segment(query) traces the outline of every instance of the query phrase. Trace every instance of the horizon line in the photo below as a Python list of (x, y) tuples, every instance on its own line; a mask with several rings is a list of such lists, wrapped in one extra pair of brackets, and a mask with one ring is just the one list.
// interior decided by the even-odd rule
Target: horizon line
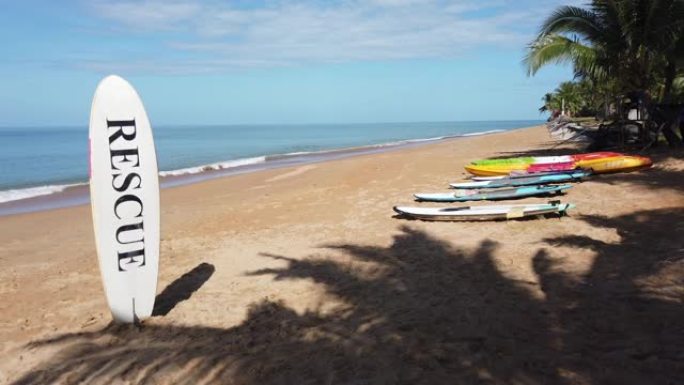
[[(174, 126), (178, 127), (183, 126), (202, 126), (206, 127), (211, 126), (302, 126), (325, 125), (335, 126), (348, 125), (369, 125), (392, 124), (415, 124), (426, 123), (430, 124), (439, 123), (462, 123), (485, 122), (512, 122), (535, 121), (545, 121), (548, 119), (542, 118), (536, 119), (499, 119), (483, 120), (479, 119), (469, 120), (439, 120), (395, 121), (337, 122), (323, 122), (301, 123), (275, 123), (271, 122), (255, 123), (161, 123), (156, 123), (150, 122), (152, 126)], [(67, 128), (80, 127), (82, 124), (56, 124), (50, 125), (30, 124), (12, 125), (0, 124), (0, 130), (8, 128)], [(85, 128), (90, 124), (84, 124)]]

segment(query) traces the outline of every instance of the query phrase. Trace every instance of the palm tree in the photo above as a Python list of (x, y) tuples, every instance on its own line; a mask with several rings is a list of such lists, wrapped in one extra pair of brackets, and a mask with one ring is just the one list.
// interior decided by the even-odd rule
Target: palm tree
[(569, 82), (563, 82), (551, 93), (547, 93), (542, 99), (544, 105), (539, 109), (540, 113), (557, 110), (562, 110), (572, 116), (576, 115), (581, 111), (591, 106), (587, 102), (591, 98), (590, 94), (591, 90), (585, 81), (579, 82)]
[(544, 103), (539, 109), (540, 113), (557, 111), (561, 109), (561, 103), (553, 93), (546, 93), (542, 99)]
[(662, 98), (669, 98), (674, 80), (684, 58), (684, 0), (593, 0), (588, 9), (572, 6), (560, 6), (543, 23), (538, 36), (530, 45), (525, 61), (530, 75), (534, 75), (541, 67), (550, 63), (572, 63), (577, 76), (590, 79), (595, 82), (616, 79), (619, 93), (634, 90), (652, 90), (658, 79), (664, 83)]
[(583, 102), (576, 82), (562, 82), (555, 91), (556, 98), (560, 99), (562, 104), (565, 111), (568, 115), (573, 116), (577, 114), (581, 110)]
[(557, 34), (550, 34), (539, 37), (528, 46), (528, 53), (523, 61), (527, 67), (528, 75), (533, 76), (542, 67), (550, 63), (563, 64), (573, 64), (576, 77), (591, 76), (598, 78), (606, 77), (602, 68), (598, 66), (598, 57), (601, 53), (595, 48), (582, 42), (576, 37), (571, 38)]
[(677, 91), (677, 85), (681, 91), (681, 81), (683, 74), (678, 77), (678, 69), (680, 70), (684, 68), (684, 37), (682, 37), (680, 33), (684, 33), (684, 27), (682, 27), (679, 32), (680, 34), (668, 49), (667, 60), (667, 64), (665, 68), (664, 79), (663, 98), (665, 102), (669, 102), (673, 92)]

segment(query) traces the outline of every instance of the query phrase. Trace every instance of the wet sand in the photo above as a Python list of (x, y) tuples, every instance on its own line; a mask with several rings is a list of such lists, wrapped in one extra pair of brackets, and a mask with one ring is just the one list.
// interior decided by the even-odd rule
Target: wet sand
[[(457, 139), (434, 144), (326, 162), (232, 176), (163, 190), (160, 280), (155, 315), (140, 328), (110, 325), (95, 256), (89, 206), (80, 206), (0, 218), (0, 383), (133, 383), (168, 384), (361, 383), (561, 383), (684, 383), (684, 179), (684, 153), (661, 150), (652, 154), (657, 166), (640, 172), (602, 176), (577, 185), (562, 199), (578, 205), (569, 217), (505, 222), (420, 222), (393, 217), (392, 205), (413, 205), (412, 192), (444, 191), (448, 183), (464, 178), (463, 164), (481, 157), (568, 152), (552, 146), (543, 126), (492, 135)], [(547, 201), (539, 197), (520, 202)]]
[[(399, 150), (452, 139), (462, 137), (488, 135), (493, 132), (486, 132), (427, 139), (416, 139), (380, 144), (310, 152), (283, 154), (252, 158), (254, 162), (244, 159), (246, 164), (225, 166), (222, 162), (177, 170), (160, 172), (159, 184), (162, 189), (198, 183), (204, 181), (260, 171), (287, 168), (348, 158), (363, 155), (367, 155)], [(82, 182), (62, 186), (62, 191), (3, 202), (0, 202), (0, 217), (4, 216), (63, 208), (86, 204), (90, 202), (88, 182)], [(234, 163), (233, 160), (225, 163)]]

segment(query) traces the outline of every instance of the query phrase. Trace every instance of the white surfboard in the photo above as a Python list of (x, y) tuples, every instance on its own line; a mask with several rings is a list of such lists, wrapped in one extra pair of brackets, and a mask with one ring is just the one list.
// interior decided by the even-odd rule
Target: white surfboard
[(543, 204), (525, 204), (503, 205), (467, 206), (435, 207), (407, 207), (395, 206), (393, 210), (401, 215), (423, 220), (440, 221), (471, 220), (482, 220), (511, 219), (550, 214), (556, 214), (564, 215), (568, 209), (574, 208), (574, 204), (566, 204), (558, 202), (551, 202)]
[(89, 132), (90, 144), (90, 191), (94, 231), (99, 264), (107, 301), (116, 322), (133, 323), (146, 318), (152, 314), (156, 292), (158, 269), (160, 233), (159, 186), (157, 162), (151, 127), (142, 102), (135, 90), (128, 82), (117, 76), (108, 76), (100, 82), (94, 96), (91, 111)]

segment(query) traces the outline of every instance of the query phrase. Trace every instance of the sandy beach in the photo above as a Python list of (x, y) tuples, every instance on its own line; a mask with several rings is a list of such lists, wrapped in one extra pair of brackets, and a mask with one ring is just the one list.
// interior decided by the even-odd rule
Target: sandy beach
[[(555, 154), (569, 151), (552, 145), (543, 126), (484, 136), (460, 138), (422, 146), (326, 162), (238, 175), (162, 190), (162, 233), (160, 275), (155, 315), (140, 327), (111, 325), (98, 270), (89, 205), (0, 217), (0, 384), (418, 384), (670, 384), (684, 382), (684, 152), (653, 149), (654, 168), (632, 173), (600, 176), (574, 186), (562, 200), (578, 205), (569, 217), (500, 222), (425, 222), (395, 218), (392, 205), (415, 205), (411, 193), (445, 191), (448, 183), (466, 178), (463, 166), (472, 159), (523, 154)], [(537, 202), (549, 199), (531, 198), (520, 202)]]

